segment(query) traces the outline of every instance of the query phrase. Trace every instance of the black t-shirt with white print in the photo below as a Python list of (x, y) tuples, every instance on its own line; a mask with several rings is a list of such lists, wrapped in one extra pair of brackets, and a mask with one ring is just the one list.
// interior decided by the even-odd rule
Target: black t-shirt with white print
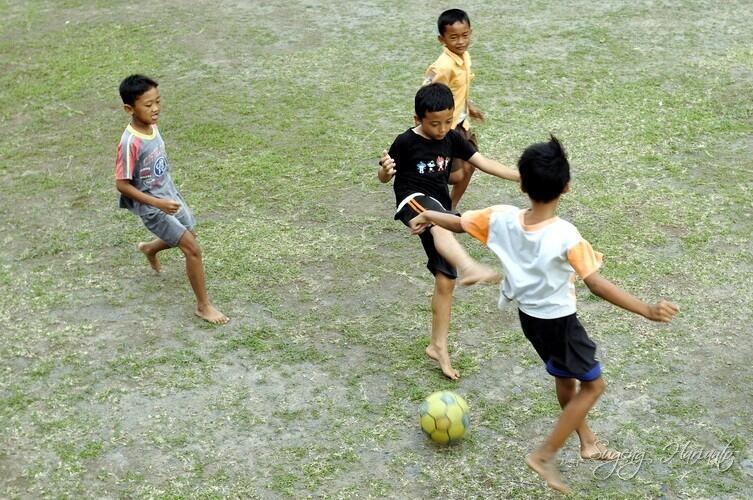
[(455, 130), (451, 130), (442, 140), (428, 139), (418, 134), (411, 128), (395, 138), (388, 155), (395, 161), (394, 191), (396, 196), (396, 206), (408, 196), (414, 193), (420, 193), (433, 197), (449, 210), (451, 206), (451, 201), (448, 189), (449, 176), (453, 157), (468, 161), (476, 152), (475, 148)]

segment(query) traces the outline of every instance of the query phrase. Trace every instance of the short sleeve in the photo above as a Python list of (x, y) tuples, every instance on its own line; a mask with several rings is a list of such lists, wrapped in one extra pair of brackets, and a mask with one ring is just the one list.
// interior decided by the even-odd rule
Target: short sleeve
[(435, 83), (442, 83), (449, 86), (451, 75), (451, 70), (450, 68), (440, 64), (437, 61), (428, 67), (425, 73), (425, 78), (423, 84), (424, 85)]
[(594, 251), (590, 243), (584, 239), (581, 239), (567, 251), (567, 259), (570, 264), (578, 275), (583, 279), (595, 272), (601, 267), (603, 260), (603, 254)]
[(485, 244), (488, 244), (489, 227), (492, 214), (494, 211), (494, 207), (487, 207), (489, 208), (478, 210), (471, 210), (462, 214), (461, 219), (461, 225), (464, 231), (473, 237)]
[(138, 153), (140, 141), (136, 136), (128, 136), (121, 140), (117, 147), (116, 166), (115, 176), (117, 180), (129, 180), (133, 179), (134, 168)]
[(402, 135), (398, 135), (393, 142), (388, 151), (389, 156), (395, 161), (397, 169), (399, 167), (399, 159), (403, 152), (406, 147), (402, 144), (403, 140)]
[(452, 134), (453, 147), (452, 156), (459, 158), (467, 162), (477, 151), (473, 145), (458, 132), (453, 130), (449, 132)]

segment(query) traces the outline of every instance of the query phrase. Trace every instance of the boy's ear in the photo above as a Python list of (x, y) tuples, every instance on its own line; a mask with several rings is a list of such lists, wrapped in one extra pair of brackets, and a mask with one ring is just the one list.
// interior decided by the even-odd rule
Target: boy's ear
[(563, 194), (569, 192), (571, 188), (571, 185), (569, 181), (568, 182), (565, 187), (564, 187), (562, 192)]
[(445, 44), (444, 40), (442, 35), (438, 35), (437, 38), (438, 42), (442, 45), (444, 46)]
[(132, 106), (128, 104), (124, 104), (123, 107), (124, 111), (129, 114), (133, 114), (134, 110)]
[(415, 113), (414, 115), (414, 125), (417, 126), (421, 123), (419, 118)]

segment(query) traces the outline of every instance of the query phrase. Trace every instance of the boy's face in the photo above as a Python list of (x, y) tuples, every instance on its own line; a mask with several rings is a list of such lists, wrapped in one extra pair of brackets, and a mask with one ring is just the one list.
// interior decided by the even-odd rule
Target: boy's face
[(452, 52), (462, 57), (470, 45), (472, 31), (468, 23), (464, 22), (456, 22), (455, 24), (444, 26), (444, 33), (438, 36), (438, 40)]
[(148, 128), (152, 125), (157, 123), (161, 107), (159, 88), (153, 87), (139, 96), (135, 101), (134, 106), (124, 105), (124, 108), (132, 117), (133, 124), (144, 128)]
[(434, 112), (427, 112), (425, 116), (422, 118), (415, 117), (420, 124), (422, 133), (433, 140), (441, 140), (445, 137), (452, 127), (453, 115), (453, 108)]

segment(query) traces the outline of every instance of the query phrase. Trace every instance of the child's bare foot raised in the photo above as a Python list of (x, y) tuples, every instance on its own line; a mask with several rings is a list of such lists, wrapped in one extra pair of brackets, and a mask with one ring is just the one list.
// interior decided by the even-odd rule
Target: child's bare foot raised
[(225, 324), (229, 321), (229, 318), (219, 311), (218, 311), (213, 305), (209, 304), (205, 306), (197, 306), (195, 314), (206, 321), (211, 323), (220, 325)]
[(154, 271), (158, 273), (161, 271), (161, 267), (155, 252), (150, 251), (149, 244), (142, 242), (138, 244), (138, 250), (142, 252), (146, 257), (151, 267)]
[(606, 444), (599, 441), (589, 444), (581, 443), (581, 457), (586, 460), (596, 460), (609, 461), (618, 459), (621, 455), (621, 453), (617, 451), (609, 449)]
[(496, 271), (486, 266), (479, 264), (474, 264), (460, 270), (460, 275), (458, 281), (460, 285), (467, 286), (479, 283), (499, 283), (501, 279), (501, 275)]
[(526, 457), (526, 463), (531, 469), (542, 477), (550, 488), (563, 493), (570, 493), (570, 488), (563, 481), (559, 473), (550, 459), (546, 459), (534, 452)]
[(426, 354), (432, 359), (438, 362), (443, 373), (446, 377), (452, 380), (459, 380), (459, 372), (452, 367), (448, 352), (446, 348), (444, 350), (433, 345), (429, 345), (426, 349)]

